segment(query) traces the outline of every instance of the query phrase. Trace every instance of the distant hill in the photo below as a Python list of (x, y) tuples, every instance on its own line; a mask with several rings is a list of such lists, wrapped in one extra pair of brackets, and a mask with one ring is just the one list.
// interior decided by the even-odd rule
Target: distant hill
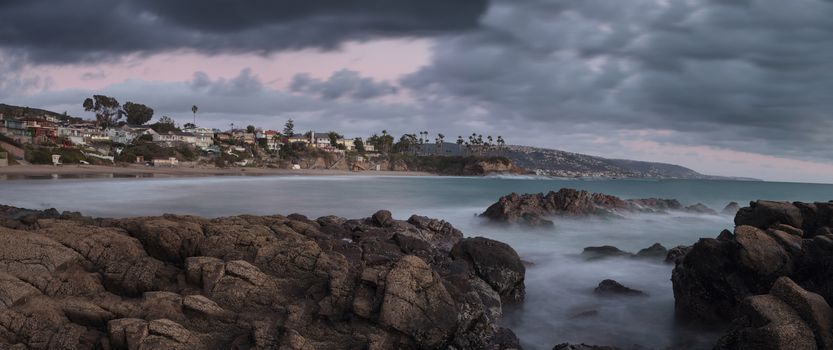
[(503, 153), (517, 165), (532, 171), (537, 171), (551, 176), (574, 177), (605, 177), (628, 178), (664, 178), (687, 179), (721, 179), (744, 180), (756, 180), (758, 179), (715, 176), (702, 174), (688, 168), (673, 164), (617, 159), (611, 159), (557, 150), (525, 146), (509, 145)]
[(74, 122), (82, 122), (81, 118), (74, 117), (42, 109), (9, 105), (0, 103), (0, 114), (6, 116), (21, 117), (25, 117), (29, 116), (33, 117), (46, 116), (51, 116), (59, 119), (60, 120)]

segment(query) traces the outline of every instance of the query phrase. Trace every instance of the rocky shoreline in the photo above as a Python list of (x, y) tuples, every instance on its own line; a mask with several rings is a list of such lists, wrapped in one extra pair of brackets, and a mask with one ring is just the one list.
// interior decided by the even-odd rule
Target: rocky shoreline
[[(175, 215), (118, 219), (84, 217), (81, 213), (29, 210), (0, 205), (0, 349), (393, 349), (521, 349), (515, 333), (499, 325), (504, 306), (524, 302), (526, 269), (517, 253), (508, 244), (481, 237), (466, 238), (448, 222), (417, 216), (397, 221), (384, 209), (367, 218), (352, 220), (332, 216), (310, 219), (301, 215), (239, 216), (212, 219)], [(833, 310), (828, 302), (833, 298), (833, 202), (803, 203), (756, 201), (736, 212), (734, 231), (723, 230), (716, 238), (703, 238), (693, 245), (667, 249), (658, 243), (632, 254), (611, 246), (587, 247), (581, 255), (586, 259), (647, 259), (674, 264), (672, 279), (676, 315), (681, 323), (707, 325), (725, 330), (713, 347), (718, 350), (765, 349), (833, 349)], [(578, 199), (561, 207), (576, 215), (594, 215), (598, 203), (615, 203), (611, 208), (657, 211), (684, 207), (667, 200), (614, 201), (612, 196), (560, 191), (555, 196)], [(652, 298), (649, 294), (607, 278), (589, 292), (600, 298)], [(553, 349), (618, 349), (613, 347), (563, 343)]]
[(1, 206), (0, 217), (0, 349), (252, 349), (519, 349), (518, 340), (510, 329), (498, 327), (503, 305), (523, 301), (525, 269), (516, 252), (506, 244), (484, 238), (464, 238), (461, 232), (445, 222), (414, 215), (405, 221), (393, 219), (388, 211), (380, 211), (368, 218), (353, 220), (329, 216), (312, 220), (301, 215), (239, 216), (213, 219), (171, 215), (123, 219), (89, 218), (77, 213), (59, 213), (55, 210), (38, 211)]

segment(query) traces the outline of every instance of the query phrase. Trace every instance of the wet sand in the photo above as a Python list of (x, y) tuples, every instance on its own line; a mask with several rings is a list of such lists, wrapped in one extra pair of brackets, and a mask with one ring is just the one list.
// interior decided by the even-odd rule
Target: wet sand
[(244, 168), (240, 167), (228, 168), (193, 167), (152, 167), (137, 165), (118, 166), (70, 165), (53, 166), (49, 165), (14, 165), (0, 168), (0, 179), (53, 178), (119, 177), (188, 177), (211, 176), (293, 176), (297, 175), (310, 176), (431, 176), (435, 174), (423, 172), (399, 171), (366, 171), (356, 172), (341, 170), (313, 169), (301, 169), (297, 170), (268, 168)]

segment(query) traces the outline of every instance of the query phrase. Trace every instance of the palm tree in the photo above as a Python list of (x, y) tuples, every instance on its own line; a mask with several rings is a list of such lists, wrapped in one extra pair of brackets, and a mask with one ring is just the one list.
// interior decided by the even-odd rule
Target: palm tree
[(195, 117), (198, 110), (198, 107), (196, 105), (192, 105), (191, 112), (192, 110), (193, 116), (193, 123), (196, 128), (196, 117)]

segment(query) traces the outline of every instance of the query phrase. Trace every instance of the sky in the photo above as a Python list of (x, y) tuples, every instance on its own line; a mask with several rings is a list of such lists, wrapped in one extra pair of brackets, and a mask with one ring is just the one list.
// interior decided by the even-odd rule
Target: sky
[(507, 143), (546, 147), (599, 156), (676, 163), (706, 174), (760, 178), (774, 181), (833, 182), (833, 20), (833, 0), (399, 0), (239, 1), (215, 0), (0, 0), (0, 103), (41, 108), (92, 119), (80, 106), (87, 96), (103, 94), (153, 107), (156, 117), (169, 116), (181, 123), (192, 121), (191, 105), (198, 105), (197, 125), (220, 128), (250, 125), (280, 130), (287, 119), (294, 118), (297, 130), (336, 131), (350, 137), (364, 137), (386, 130), (392, 133), (443, 133), (449, 141), (474, 133), (505, 137)]

